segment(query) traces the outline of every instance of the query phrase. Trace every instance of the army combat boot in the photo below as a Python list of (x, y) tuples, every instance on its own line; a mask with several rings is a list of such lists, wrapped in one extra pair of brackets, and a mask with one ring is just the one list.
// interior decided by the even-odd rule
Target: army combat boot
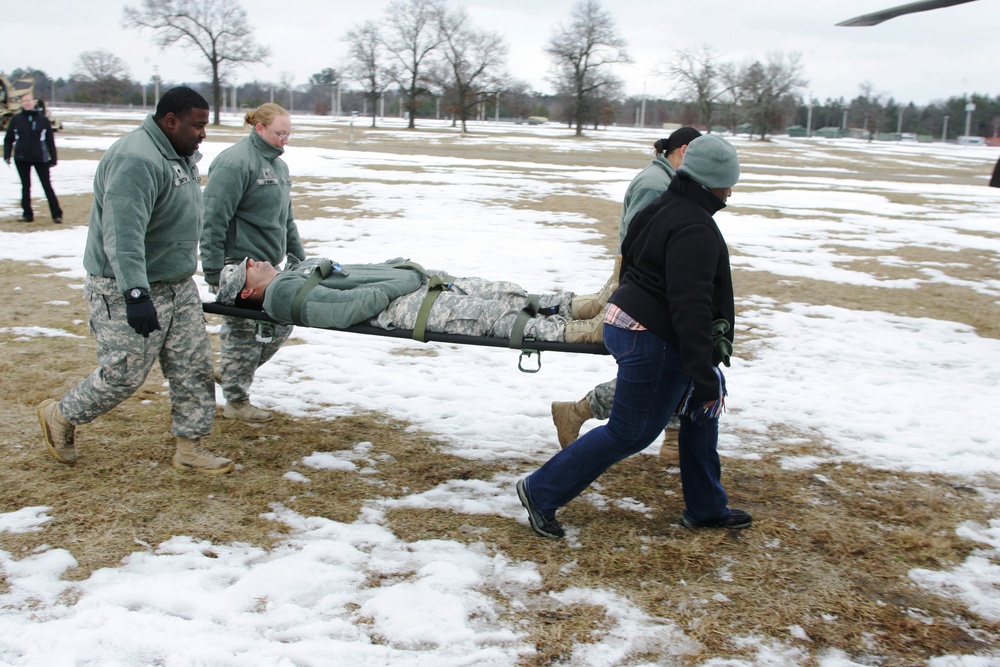
[(37, 408), (37, 415), (41, 426), (46, 447), (49, 454), (58, 461), (65, 464), (71, 464), (77, 461), (78, 455), (75, 445), (75, 426), (67, 420), (59, 411), (57, 400), (49, 398), (43, 401)]
[(667, 427), (664, 432), (664, 437), (659, 454), (659, 458), (661, 463), (668, 466), (679, 466), (680, 462), (679, 456), (678, 437), (678, 429)]
[(613, 272), (600, 291), (592, 294), (575, 296), (571, 303), (571, 315), (572, 319), (588, 320), (601, 314), (611, 295), (618, 286), (622, 255), (617, 255)]
[(201, 447), (199, 440), (176, 437), (176, 451), (173, 457), (172, 464), (175, 469), (213, 475), (227, 474), (233, 470), (235, 465), (232, 460), (217, 456), (213, 453)]
[(593, 416), (588, 397), (575, 402), (552, 402), (551, 409), (553, 421), (557, 429), (557, 437), (561, 448), (565, 448), (577, 439), (582, 425)]
[(591, 319), (583, 320), (570, 320), (565, 323), (564, 341), (568, 343), (603, 343), (603, 337), (604, 315), (600, 313)]
[(233, 401), (226, 404), (223, 411), (223, 417), (229, 419), (235, 419), (248, 422), (264, 422), (269, 421), (273, 418), (273, 414), (266, 410), (257, 407), (253, 405), (248, 401)]

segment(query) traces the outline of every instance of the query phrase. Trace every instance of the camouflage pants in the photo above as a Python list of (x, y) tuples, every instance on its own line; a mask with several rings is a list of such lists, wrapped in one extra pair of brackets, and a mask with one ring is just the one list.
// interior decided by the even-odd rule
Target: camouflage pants
[[(450, 290), (444, 290), (434, 303), (427, 320), (426, 330), (432, 332), (503, 338), (509, 338), (516, 318), (528, 301), (528, 293), (515, 283), (503, 281), (489, 281), (477, 278), (458, 278)], [(378, 327), (414, 329), (419, 310), (428, 290), (426, 285), (416, 291), (393, 300), (374, 322)], [(525, 326), (524, 336), (546, 341), (563, 341), (566, 319), (562, 314), (530, 318)], [(539, 308), (558, 308), (559, 313), (568, 313), (574, 293), (569, 292), (540, 295)]]
[(229, 403), (249, 401), (249, 393), (256, 369), (271, 359), (281, 346), (289, 337), (293, 329), (291, 325), (271, 324), (272, 342), (264, 343), (257, 340), (255, 330), (256, 322), (248, 319), (229, 317), (224, 317), (220, 332), (221, 351), (220, 356), (220, 369), (223, 393)]
[[(605, 420), (609, 419), (614, 400), (614, 396), (617, 380), (615, 379), (596, 385), (586, 396), (588, 401), (594, 418), (600, 420)], [(666, 428), (671, 429), (679, 429), (681, 424), (676, 414), (671, 416)]]
[(171, 432), (176, 436), (194, 439), (209, 435), (216, 411), (211, 347), (206, 329), (200, 296), (193, 280), (155, 283), (150, 287), (150, 296), (155, 306), (161, 330), (152, 332), (147, 339), (136, 333), (127, 323), (125, 299), (115, 280), (91, 275), (85, 280), (84, 293), (90, 309), (90, 329), (97, 343), (98, 369), (63, 396), (58, 405), (59, 410), (73, 425), (88, 423), (123, 402), (142, 386), (157, 359), (169, 384), (172, 422)]

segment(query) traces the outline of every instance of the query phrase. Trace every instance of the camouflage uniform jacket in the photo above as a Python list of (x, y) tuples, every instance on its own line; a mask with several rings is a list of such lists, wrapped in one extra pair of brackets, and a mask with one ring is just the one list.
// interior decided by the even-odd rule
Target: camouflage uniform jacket
[(180, 156), (149, 114), (138, 128), (114, 143), (100, 160), (94, 180), (94, 198), (84, 256), (84, 267), (92, 275), (113, 278), (122, 292), (135, 287), (149, 288), (150, 283), (179, 281), (193, 276), (197, 268), (197, 249), (203, 223), (203, 200), (197, 163), (201, 156), (197, 151), (188, 159)]
[[(392, 299), (415, 291), (420, 288), (423, 278), (417, 271), (397, 268), (404, 260), (396, 259), (380, 264), (343, 265), (342, 272), (336, 272), (324, 279), (311, 291), (303, 304), (301, 312), (302, 323), (308, 326), (322, 328), (345, 328), (372, 318), (386, 308)], [(287, 324), (293, 323), (291, 312), (292, 300), (322, 258), (311, 258), (278, 274), (265, 290), (263, 310), (276, 321)]]
[(268, 143), (252, 130), (246, 138), (221, 152), (211, 165), (205, 191), (205, 226), (201, 239), (201, 254), (203, 271), (221, 271), (227, 257), (240, 259), (247, 257), (279, 265), (288, 254), (300, 261), (306, 257), (293, 216), (291, 197), (291, 181), (287, 165), (281, 158), (282, 150)]

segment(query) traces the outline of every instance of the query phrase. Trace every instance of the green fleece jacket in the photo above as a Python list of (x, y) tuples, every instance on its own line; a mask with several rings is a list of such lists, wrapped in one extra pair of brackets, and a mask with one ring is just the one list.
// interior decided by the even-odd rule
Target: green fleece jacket
[[(302, 307), (301, 316), (304, 326), (341, 329), (369, 320), (386, 308), (391, 300), (419, 289), (424, 277), (416, 270), (395, 267), (406, 260), (394, 259), (381, 264), (342, 265), (340, 273), (336, 271), (311, 290)], [(279, 323), (293, 324), (291, 315), (292, 302), (298, 290), (323, 258), (312, 258), (295, 266), (281, 271), (264, 290), (263, 310)]]
[(149, 288), (150, 283), (178, 281), (193, 276), (197, 268), (197, 250), (203, 224), (203, 200), (197, 163), (201, 156), (198, 152), (187, 159), (178, 155), (164, 134), (149, 114), (138, 128), (115, 142), (100, 160), (94, 180), (94, 199), (84, 256), (84, 267), (91, 274), (115, 279), (122, 294), (134, 287)]
[(306, 257), (293, 216), (291, 200), (291, 181), (287, 165), (281, 158), (282, 150), (268, 143), (252, 129), (248, 136), (220, 153), (211, 164), (205, 189), (205, 226), (201, 240), (202, 267), (205, 273), (223, 269), (226, 257), (242, 259), (248, 257), (278, 265), (289, 255), (300, 261)]
[(627, 233), (629, 225), (636, 214), (651, 203), (666, 191), (675, 173), (675, 170), (663, 154), (656, 156), (649, 166), (636, 175), (628, 187), (624, 198), (622, 216), (620, 224), (619, 251)]

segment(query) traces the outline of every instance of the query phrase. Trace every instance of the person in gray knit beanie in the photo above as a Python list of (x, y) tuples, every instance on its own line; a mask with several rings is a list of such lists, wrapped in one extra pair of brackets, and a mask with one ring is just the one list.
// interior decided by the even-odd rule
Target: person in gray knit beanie
[(717, 135), (709, 134), (698, 137), (690, 142), (679, 170), (686, 173), (694, 180), (708, 188), (715, 189), (730, 188), (738, 182), (740, 175), (739, 161), (736, 150), (728, 141)]

